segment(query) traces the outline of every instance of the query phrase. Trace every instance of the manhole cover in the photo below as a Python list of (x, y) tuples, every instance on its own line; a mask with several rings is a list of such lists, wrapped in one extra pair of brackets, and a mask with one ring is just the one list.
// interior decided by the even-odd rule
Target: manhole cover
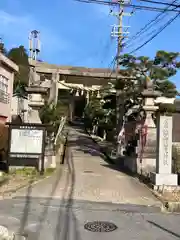
[(117, 229), (117, 226), (114, 224), (110, 222), (102, 221), (96, 221), (92, 222), (89, 222), (84, 225), (84, 228), (89, 231), (94, 232), (111, 232)]

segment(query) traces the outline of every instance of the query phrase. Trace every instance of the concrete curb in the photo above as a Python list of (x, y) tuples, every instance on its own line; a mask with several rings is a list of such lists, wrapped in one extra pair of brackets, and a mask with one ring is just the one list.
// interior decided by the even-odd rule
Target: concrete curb
[(165, 207), (166, 208), (168, 212), (175, 213), (180, 213), (180, 202), (171, 202), (167, 201)]
[[(41, 179), (35, 180), (31, 182), (29, 180), (29, 182), (18, 187), (14, 189), (5, 191), (2, 196), (2, 198), (0, 198), (0, 200), (3, 200), (9, 198), (7, 199), (12, 199), (17, 191), (24, 189), (29, 186), (31, 186), (29, 185), (33, 186), (39, 183), (44, 180), (49, 178), (53, 176), (51, 175), (43, 177)], [(7, 195), (6, 194), (10, 196), (5, 196), (3, 195)]]
[[(14, 189), (10, 190), (4, 191), (2, 195), (2, 199), (1, 197), (0, 200), (1, 200), (5, 199), (10, 198), (10, 199), (14, 197), (14, 196), (11, 195), (15, 194), (18, 191), (24, 189), (28, 186), (30, 185), (33, 186), (39, 183), (44, 180), (49, 178), (52, 177), (53, 174), (52, 175), (46, 176), (41, 178), (37, 180), (32, 180), (32, 183), (30, 179), (28, 182), (29, 183), (23, 184), (20, 186)], [(66, 151), (68, 137), (68, 133), (67, 132), (66, 139), (64, 146), (63, 152), (63, 156), (59, 156), (63, 159), (60, 160), (60, 164), (64, 164), (65, 151)], [(57, 167), (56, 169), (53, 173), (55, 173), (57, 171)], [(8, 195), (9, 194), (10, 196), (5, 196), (3, 195)]]
[(157, 199), (162, 202), (162, 210), (170, 213), (180, 213), (180, 202), (176, 202), (170, 201), (163, 199), (163, 196), (157, 192), (152, 190), (152, 192)]
[(141, 184), (149, 190), (150, 190), (153, 195), (160, 201), (162, 205), (159, 207), (161, 207), (161, 211), (163, 212), (170, 213), (180, 213), (180, 202), (174, 202), (165, 200), (161, 194), (156, 191), (155, 191), (149, 187), (144, 183), (138, 180), (140, 179), (136, 177), (133, 178), (135, 179)]

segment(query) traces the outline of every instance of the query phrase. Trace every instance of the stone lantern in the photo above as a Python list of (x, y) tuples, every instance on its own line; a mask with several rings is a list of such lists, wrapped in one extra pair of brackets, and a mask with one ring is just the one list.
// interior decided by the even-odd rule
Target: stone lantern
[(41, 121), (39, 115), (39, 111), (44, 105), (44, 100), (43, 96), (47, 94), (48, 90), (48, 88), (40, 86), (40, 84), (35, 68), (31, 67), (30, 70), (29, 81), (29, 85), (26, 89), (26, 91), (28, 94), (28, 121), (31, 123), (41, 123)]
[(158, 109), (158, 106), (155, 106), (155, 99), (161, 95), (161, 93), (157, 91), (155, 91), (153, 87), (153, 83), (150, 79), (146, 79), (146, 89), (142, 92), (143, 102), (143, 108), (145, 112), (145, 120), (142, 125), (141, 128), (140, 138), (139, 145), (137, 150), (138, 154), (137, 169), (138, 173), (147, 176), (149, 176), (150, 172), (154, 170), (156, 165), (156, 144), (157, 146), (156, 139), (156, 126), (153, 117)]

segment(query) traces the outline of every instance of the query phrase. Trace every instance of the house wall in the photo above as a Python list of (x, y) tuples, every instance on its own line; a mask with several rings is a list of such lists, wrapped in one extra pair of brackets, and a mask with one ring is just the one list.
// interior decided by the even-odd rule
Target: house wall
[[(7, 68), (1, 64), (0, 67), (0, 115), (2, 119), (3, 117), (5, 121), (10, 121), (11, 119), (11, 105), (12, 101), (13, 87), (14, 77), (14, 73), (12, 72)], [(3, 81), (3, 79), (7, 79), (7, 83), (8, 87), (7, 86), (7, 91), (4, 90), (2, 86), (1, 81)]]
[(11, 120), (11, 109), (13, 92), (14, 74), (14, 72), (19, 71), (18, 66), (5, 56), (1, 53), (0, 54), (0, 122), (12, 121)]

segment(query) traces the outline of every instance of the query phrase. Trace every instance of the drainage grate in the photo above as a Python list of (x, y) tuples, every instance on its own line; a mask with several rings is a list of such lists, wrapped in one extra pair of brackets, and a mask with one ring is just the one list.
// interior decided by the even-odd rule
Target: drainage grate
[(84, 173), (93, 173), (93, 171), (89, 170), (85, 170)]
[(117, 229), (117, 226), (114, 224), (110, 222), (102, 221), (96, 221), (92, 222), (89, 222), (84, 225), (84, 228), (89, 231), (94, 232), (111, 232)]

